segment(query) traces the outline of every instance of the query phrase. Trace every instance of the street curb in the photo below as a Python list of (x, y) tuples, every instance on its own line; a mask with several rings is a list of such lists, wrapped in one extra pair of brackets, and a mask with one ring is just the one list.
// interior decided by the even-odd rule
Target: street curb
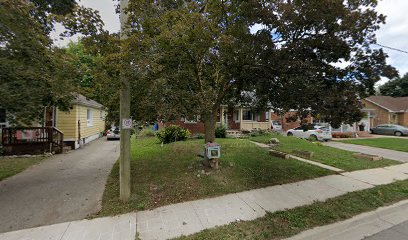
[(408, 220), (408, 199), (389, 206), (381, 207), (376, 210), (358, 215), (346, 220), (323, 226), (314, 228), (303, 232), (285, 240), (339, 240), (343, 239), (352, 240), (359, 240), (364, 238), (370, 236)]

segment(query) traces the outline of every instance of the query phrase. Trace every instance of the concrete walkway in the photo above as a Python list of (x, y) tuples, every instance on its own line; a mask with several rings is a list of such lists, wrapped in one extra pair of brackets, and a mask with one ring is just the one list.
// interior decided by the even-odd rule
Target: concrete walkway
[(258, 189), (212, 198), (181, 203), (162, 207), (149, 211), (145, 211), (114, 217), (79, 221), (0, 234), (0, 240), (15, 240), (20, 239), (41, 240), (45, 239), (82, 240), (95, 239), (118, 240), (134, 240), (136, 230), (141, 240), (156, 239), (167, 239), (195, 233), (210, 228), (223, 225), (242, 220), (253, 220), (263, 216), (268, 212), (273, 212), (310, 204), (316, 201), (322, 201), (351, 192), (371, 188), (377, 185), (387, 184), (395, 181), (408, 179), (408, 163), (390, 167), (365, 170), (322, 177), (310, 180)]
[(386, 149), (367, 146), (358, 145), (354, 144), (349, 144), (338, 142), (334, 142), (333, 141), (329, 142), (323, 143), (324, 145), (340, 149), (354, 152), (358, 152), (367, 154), (371, 154), (381, 156), (385, 158), (394, 160), (402, 162), (408, 162), (408, 152), (404, 152)]
[(100, 139), (80, 149), (64, 154), (55, 155), (34, 166), (19, 174), (0, 182), (0, 232), (7, 232), (15, 230), (82, 219), (93, 213), (99, 211), (101, 204), (101, 200), (107, 177), (111, 170), (113, 164), (117, 161), (119, 154), (119, 142), (107, 142), (106, 139)]
[[(309, 160), (296, 156), (289, 154), (290, 158), (307, 163), (318, 167), (326, 169), (331, 171), (338, 172), (344, 172), (344, 170), (331, 166), (327, 165), (314, 161)], [(257, 142), (251, 141), (253, 143), (258, 146), (262, 148), (270, 149), (270, 147), (269, 145)]]

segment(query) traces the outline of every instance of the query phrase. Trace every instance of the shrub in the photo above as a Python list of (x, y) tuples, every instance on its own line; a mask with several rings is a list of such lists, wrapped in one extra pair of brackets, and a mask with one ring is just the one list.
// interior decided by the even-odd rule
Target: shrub
[(257, 130), (252, 130), (254, 131), (250, 132), (250, 136), (254, 137), (259, 136), (261, 136), (267, 134), (267, 131), (260, 129), (255, 129)]
[(204, 139), (205, 137), (205, 135), (201, 133), (197, 133), (199, 134), (196, 134), (190, 138), (194, 139)]
[(351, 132), (334, 132), (333, 134), (332, 132), (332, 137), (335, 138), (353, 138), (353, 133)]
[(145, 127), (147, 128), (144, 128), (140, 131), (138, 135), (142, 137), (151, 137), (155, 136), (155, 132), (149, 127)]
[(156, 133), (156, 135), (162, 143), (166, 143), (165, 144), (177, 141), (181, 141), (185, 140), (191, 135), (190, 131), (179, 126), (175, 125), (170, 125), (170, 126), (163, 128)]
[(217, 126), (217, 128), (215, 130), (215, 137), (218, 138), (226, 138), (227, 134), (225, 126)]

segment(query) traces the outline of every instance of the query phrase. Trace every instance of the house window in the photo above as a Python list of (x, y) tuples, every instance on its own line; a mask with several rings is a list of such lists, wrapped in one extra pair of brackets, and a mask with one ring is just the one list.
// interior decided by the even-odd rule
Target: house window
[(269, 122), (269, 118), (270, 116), (269, 111), (265, 113), (265, 118), (266, 122)]
[(93, 113), (91, 109), (87, 109), (87, 126), (93, 126)]
[(0, 123), (5, 123), (6, 121), (6, 113), (5, 109), (0, 109)]
[(105, 118), (105, 113), (102, 109), (100, 112), (100, 117), (103, 121)]
[(184, 122), (187, 123), (196, 123), (200, 121), (200, 117), (199, 116), (195, 116), (190, 119), (186, 117)]
[(248, 110), (243, 110), (243, 120), (246, 121), (252, 121), (253, 119), (253, 115), (252, 111)]

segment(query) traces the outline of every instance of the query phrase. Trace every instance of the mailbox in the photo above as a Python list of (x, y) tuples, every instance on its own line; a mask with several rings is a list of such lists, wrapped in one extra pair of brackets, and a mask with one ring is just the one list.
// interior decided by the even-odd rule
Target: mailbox
[(207, 143), (206, 146), (206, 154), (208, 159), (213, 159), (220, 158), (221, 154), (220, 153), (221, 146), (216, 143)]

